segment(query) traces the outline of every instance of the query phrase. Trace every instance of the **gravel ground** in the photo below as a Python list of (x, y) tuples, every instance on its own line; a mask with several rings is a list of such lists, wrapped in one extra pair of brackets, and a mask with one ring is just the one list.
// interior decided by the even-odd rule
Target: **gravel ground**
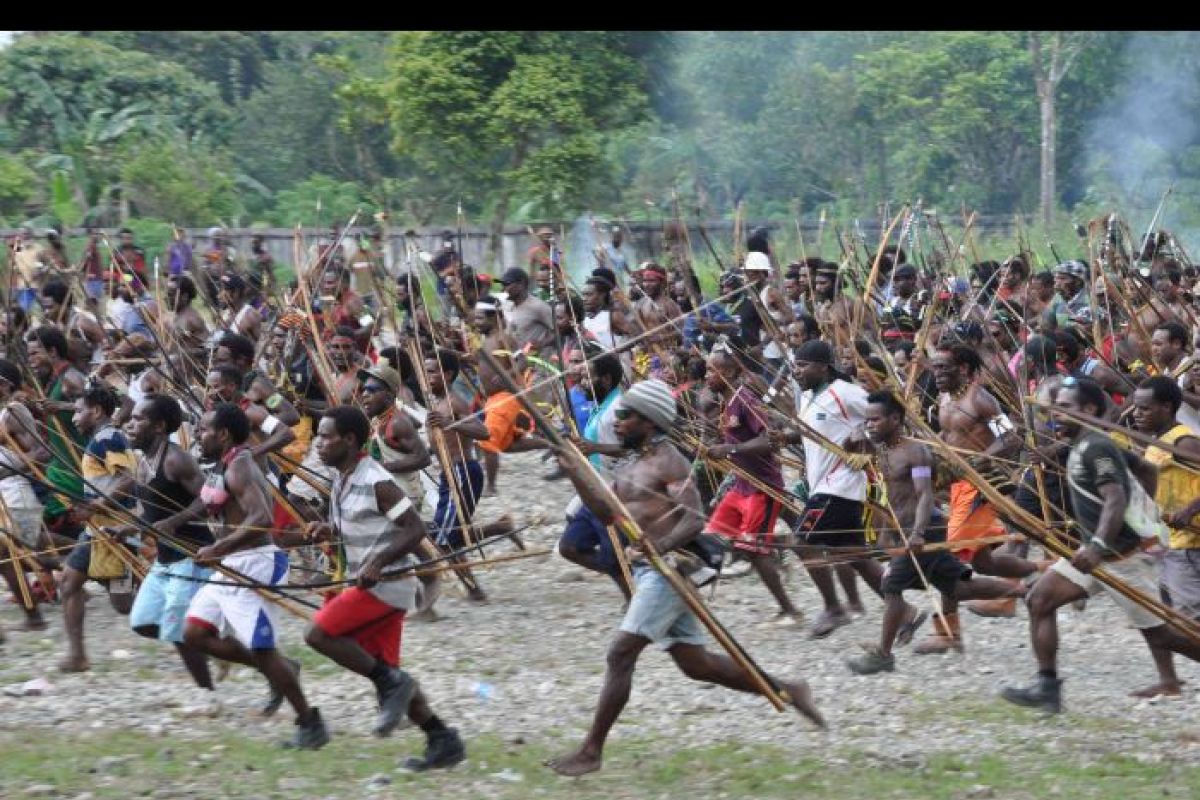
[[(1141, 638), (1107, 599), (1097, 598), (1082, 612), (1060, 612), (1061, 664), (1067, 713), (1051, 720), (1010, 706), (996, 697), (1001, 685), (1026, 682), (1034, 672), (1024, 611), (1014, 620), (984, 620), (964, 614), (966, 654), (918, 657), (900, 649), (896, 672), (872, 677), (853, 676), (843, 661), (877, 636), (881, 604), (866, 590), (867, 614), (823, 641), (808, 640), (804, 629), (766, 624), (776, 609), (758, 579), (749, 576), (723, 582), (710, 606), (763, 667), (781, 677), (806, 677), (831, 727), (828, 733), (815, 732), (799, 715), (774, 713), (763, 699), (689, 682), (678, 674), (666, 654), (649, 649), (638, 668), (631, 701), (613, 739), (666, 737), (679, 749), (727, 742), (772, 744), (844, 765), (847, 750), (901, 762), (937, 753), (991, 752), (1037, 743), (1078, 761), (1120, 751), (1148, 760), (1200, 765), (1198, 665), (1183, 660), (1178, 667), (1190, 689), (1181, 700), (1135, 701), (1127, 693), (1153, 680), (1153, 666)], [(437, 712), (469, 740), (484, 733), (564, 750), (583, 736), (601, 684), (606, 646), (621, 616), (622, 599), (610, 581), (584, 573), (555, 556), (509, 563), (479, 574), (492, 602), (479, 607), (465, 602), (450, 584), (438, 606), (442, 620), (408, 625), (404, 637), (405, 665), (421, 680)], [(65, 738), (96, 731), (219, 737), (224, 729), (282, 739), (290, 727), (286, 709), (273, 721), (257, 721), (246, 714), (264, 695), (265, 685), (255, 673), (238, 667), (218, 688), (225, 712), (215, 719), (186, 719), (181, 711), (195, 695), (172, 649), (138, 638), (99, 595), (88, 604), (87, 636), (93, 671), (83, 675), (60, 675), (52, 668), (63, 651), (61, 615), (50, 609), (48, 632), (21, 633), (19, 608), (4, 601), (0, 617), (9, 639), (0, 649), (0, 687), (42, 676), (53, 684), (45, 696), (0, 697), (0, 736), (44, 728)], [(374, 714), (372, 686), (305, 649), (300, 619), (287, 618), (282, 649), (305, 660), (303, 683), (311, 703), (320, 707), (335, 737), (366, 737)], [(553, 546), (571, 489), (566, 481), (540, 482), (547, 469), (533, 453), (504, 459), (499, 497), (485, 499), (477, 518), (486, 521), (506, 511), (519, 519), (542, 513), (552, 522), (524, 533), (529, 547)], [(786, 583), (810, 618), (819, 611), (818, 596), (806, 576), (794, 568)]]

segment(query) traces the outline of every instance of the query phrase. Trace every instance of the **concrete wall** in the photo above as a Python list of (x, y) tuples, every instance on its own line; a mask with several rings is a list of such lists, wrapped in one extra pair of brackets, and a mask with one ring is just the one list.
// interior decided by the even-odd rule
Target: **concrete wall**
[[(529, 226), (510, 226), (504, 231), (499, 261), (495, 264), (488, 255), (489, 232), (485, 227), (465, 227), (460, 236), (465, 262), (485, 272), (498, 273), (511, 266), (525, 266), (527, 250), (535, 243), (528, 231), (547, 224), (558, 232), (572, 273), (589, 271), (596, 265), (590, 253), (598, 243), (608, 240), (608, 226), (593, 226), (585, 217), (573, 222), (541, 223)], [(241, 252), (248, 253), (251, 237), (261, 235), (277, 264), (294, 263), (294, 230), (289, 228), (269, 229), (229, 229), (231, 243)], [(407, 237), (404, 229), (394, 228), (390, 230), (385, 255), (389, 268), (405, 264), (409, 239), (420, 250), (435, 253), (442, 247), (444, 226), (415, 229), (415, 237)], [(625, 244), (631, 268), (642, 260), (661, 256), (663, 231), (661, 223), (638, 222), (626, 225)], [(732, 223), (726, 219), (705, 223), (705, 229), (723, 259), (727, 259), (732, 243)], [(1011, 235), (1013, 217), (978, 218), (975, 230), (978, 235)], [(749, 222), (744, 224), (743, 231), (763, 224), (773, 230), (773, 239), (795, 242), (795, 222)], [(329, 229), (302, 229), (305, 259), (317, 243), (326, 243)], [(188, 239), (198, 253), (209, 246), (207, 228), (187, 229)], [(689, 225), (689, 235), (694, 253), (701, 258), (710, 258), (697, 225)], [(839, 252), (832, 227), (828, 225), (824, 232), (824, 258), (835, 258)], [(869, 243), (878, 242), (881, 232), (877, 221), (862, 221), (861, 231)], [(802, 224), (806, 244), (811, 248), (817, 233), (817, 224)], [(357, 248), (348, 238), (343, 244), (348, 256)], [(0, 235), (6, 239), (16, 232), (12, 229), (0, 229)], [(82, 236), (85, 232), (80, 229), (65, 232), (68, 237)], [(451, 237), (458, 248), (458, 232), (452, 230)], [(106, 232), (115, 240), (115, 230)]]

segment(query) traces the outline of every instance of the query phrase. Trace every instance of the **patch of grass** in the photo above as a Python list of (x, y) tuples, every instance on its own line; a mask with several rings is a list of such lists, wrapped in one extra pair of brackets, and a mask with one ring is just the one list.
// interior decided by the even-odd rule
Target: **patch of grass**
[[(614, 742), (602, 772), (576, 780), (560, 778), (541, 765), (544, 758), (559, 751), (552, 733), (543, 742), (511, 743), (492, 736), (468, 740), (469, 760), (451, 772), (417, 775), (396, 770), (400, 760), (423, 747), (419, 733), (409, 732), (391, 741), (341, 733), (320, 753), (294, 753), (278, 749), (266, 735), (253, 738), (235, 731), (196, 730), (183, 737), (152, 737), (137, 733), (79, 736), (66, 741), (57, 730), (0, 734), (5, 767), (0, 772), (0, 796), (19, 796), (29, 784), (49, 784), (66, 796), (86, 791), (98, 798), (125, 798), (158, 790), (175, 796), (232, 797), (485, 797), (521, 799), (534, 796), (566, 800), (619, 800), (650, 797), (739, 798), (909, 798), (925, 800), (960, 800), (980, 785), (991, 787), (993, 797), (1021, 800), (1059, 796), (1092, 800), (1129, 800), (1200, 796), (1200, 767), (1141, 763), (1125, 756), (1108, 756), (1086, 766), (1028, 752), (936, 755), (919, 766), (890, 765), (852, 750), (832, 755), (833, 764), (780, 747), (727, 742), (700, 748), (676, 749), (668, 739)], [(384, 774), (392, 782), (368, 793), (364, 782), (374, 775)], [(92, 771), (104, 756), (125, 756), (127, 760)], [(564, 751), (575, 743), (574, 737), (560, 746)]]

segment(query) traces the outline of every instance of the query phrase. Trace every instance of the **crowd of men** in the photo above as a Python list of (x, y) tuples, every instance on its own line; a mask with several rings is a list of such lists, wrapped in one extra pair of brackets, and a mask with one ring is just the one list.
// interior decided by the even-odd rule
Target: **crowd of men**
[[(264, 716), (290, 705), (297, 725), (288, 747), (321, 748), (330, 736), (286, 650), (306, 645), (373, 683), (378, 694), (374, 734), (387, 737), (406, 717), (427, 734), (426, 753), (407, 762), (414, 770), (451, 766), (466, 756), (462, 739), (436, 715), (414, 676), (399, 666), (404, 621), (433, 618), (444, 582), (460, 583), (470, 602), (488, 602), (472, 564), (487, 561), (486, 543), (524, 544), (513, 519), (475, 520), (479, 499), (495, 491), (504, 454), (543, 450), (544, 480), (569, 480), (575, 490), (556, 549), (562, 558), (610, 580), (626, 601), (592, 726), (580, 747), (549, 765), (566, 776), (599, 769), (607, 736), (628, 699), (638, 655), (651, 643), (665, 649), (687, 677), (747, 692), (772, 691), (819, 727), (825, 722), (803, 677), (777, 679), (752, 669), (724, 636), (717, 651), (706, 647), (709, 618), (695, 588), (746, 571), (760, 579), (775, 603), (770, 620), (817, 641), (866, 613), (861, 584), (883, 600), (878, 643), (846, 664), (858, 676), (895, 670), (897, 647), (919, 655), (961, 652), (967, 645), (960, 608), (988, 617), (1015, 617), (1023, 599), (1038, 673), (1030, 685), (1003, 689), (1008, 702), (1059, 712), (1057, 609), (1106, 592), (1145, 638), (1158, 676), (1135, 696), (1180, 695), (1173, 654), (1200, 659), (1200, 378), (1195, 270), (1174, 238), (1162, 232), (1129, 254), (1112, 234), (1099, 236), (1091, 257), (1040, 270), (1035, 252), (972, 264), (892, 245), (863, 257), (784, 259), (763, 228), (751, 232), (706, 295), (680, 225), (666, 228), (662, 259), (636, 263), (617, 225), (582, 282), (570, 280), (552, 228), (539, 229), (525, 265), (492, 277), (464, 264), (451, 236), (440, 251), (389, 263), (380, 229), (362, 233), (355, 250), (337, 228), (285, 286), (261, 237), (241, 256), (218, 228), (198, 258), (179, 231), (152, 276), (128, 229), (114, 242), (93, 233), (79, 259), (69, 259), (59, 231), (22, 231), (9, 245), (9, 285), (0, 368), (0, 569), (31, 630), (44, 628), (43, 606), (61, 602), (66, 637), (62, 671), (87, 671), (84, 583), (97, 580), (137, 634), (170, 643), (196, 686), (198, 713), (217, 707), (212, 660), (254, 667), (267, 682)], [(810, 619), (788, 592), (784, 573), (798, 559), (822, 598)], [(304, 643), (278, 641), (282, 613), (308, 620)]]

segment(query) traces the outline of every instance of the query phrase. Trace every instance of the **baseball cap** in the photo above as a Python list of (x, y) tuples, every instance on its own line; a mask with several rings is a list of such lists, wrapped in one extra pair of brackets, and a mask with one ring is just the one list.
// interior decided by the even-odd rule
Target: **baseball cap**
[(393, 368), (386, 364), (380, 364), (366, 368), (360, 369), (357, 374), (358, 378), (364, 381), (368, 378), (374, 378), (386, 385), (393, 394), (398, 393), (401, 383), (401, 379), (399, 373)]
[(221, 282), (224, 287), (230, 290), (236, 291), (246, 288), (246, 281), (241, 276), (234, 274), (226, 274), (221, 277)]
[(506, 286), (512, 283), (528, 283), (529, 279), (528, 274), (522, 269), (518, 267), (514, 267), (508, 269), (502, 274), (498, 280), (500, 284)]

